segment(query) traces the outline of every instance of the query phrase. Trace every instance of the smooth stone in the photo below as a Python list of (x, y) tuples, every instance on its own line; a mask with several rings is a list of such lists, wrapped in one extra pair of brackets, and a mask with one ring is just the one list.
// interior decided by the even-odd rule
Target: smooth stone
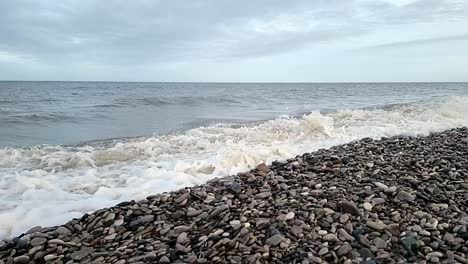
[(43, 257), (44, 261), (50, 261), (54, 260), (58, 258), (58, 256), (54, 254), (49, 254)]
[(70, 257), (74, 260), (80, 261), (82, 259), (89, 255), (93, 250), (93, 248), (89, 247), (85, 247), (77, 251), (73, 252)]
[(40, 232), (43, 228), (40, 226), (36, 226), (32, 228), (27, 231), (26, 230), (26, 234), (32, 234), (38, 232)]
[(367, 211), (372, 211), (372, 206), (373, 208), (372, 204), (371, 204), (367, 202), (366, 201), (363, 205), (363, 208)]
[(383, 190), (390, 188), (386, 185), (382, 183), (378, 182), (373, 182), (374, 185), (378, 188), (382, 190)]
[(29, 262), (30, 260), (29, 256), (17, 256), (19, 257), (15, 257), (14, 260), (15, 263), (25, 264)]
[(253, 197), (256, 199), (265, 199), (273, 195), (272, 194), (271, 192), (262, 192), (257, 194)]
[(386, 224), (381, 221), (369, 221), (365, 224), (369, 227), (379, 231), (384, 230), (387, 226)]
[(290, 220), (294, 218), (295, 214), (294, 212), (290, 212), (286, 214), (285, 219), (286, 220)]
[(323, 236), (327, 234), (328, 232), (325, 230), (319, 230), (317, 233), (318, 235)]
[(226, 187), (226, 190), (231, 193), (235, 195), (238, 195), (242, 193), (242, 189), (241, 185), (237, 182), (234, 182), (232, 183)]
[(129, 223), (129, 227), (132, 228), (142, 225), (144, 225), (149, 222), (150, 222), (154, 219), (154, 215), (144, 215), (146, 216), (142, 216), (133, 221), (132, 221)]
[(318, 253), (320, 256), (327, 254), (329, 251), (329, 249), (325, 247), (323, 247), (323, 249), (322, 247)]
[(264, 163), (259, 164), (256, 168), (259, 171), (267, 173), (271, 171), (270, 168)]
[(45, 244), (47, 241), (47, 239), (42, 237), (35, 237), (37, 238), (33, 238), (30, 242), (31, 246), (34, 247)]
[(399, 191), (397, 194), (397, 198), (402, 201), (407, 201), (411, 202), (415, 200), (415, 195), (413, 195), (405, 191)]
[(343, 212), (348, 213), (353, 215), (357, 215), (359, 214), (359, 210), (354, 202), (345, 201), (340, 204), (340, 205)]
[(354, 237), (350, 235), (347, 231), (342, 228), (341, 227), (338, 231), (338, 233), (340, 236), (341, 237), (348, 241), (354, 241), (355, 239)]
[(345, 223), (348, 222), (349, 218), (350, 219), (349, 215), (345, 213), (346, 214), (342, 214), (340, 217), (340, 221), (341, 223)]
[(187, 234), (186, 232), (182, 232), (177, 238), (176, 242), (179, 244), (183, 245), (187, 243), (188, 241)]
[(66, 243), (63, 241), (64, 240), (59, 239), (52, 239), (48, 241), (49, 246), (51, 244), (62, 245)]
[(395, 236), (399, 236), (401, 232), (400, 231), (400, 227), (398, 223), (395, 223), (387, 225), (387, 229), (391, 234)]
[(116, 220), (115, 220), (113, 225), (116, 226), (120, 226), (124, 223), (124, 219), (118, 219)]
[(341, 246), (340, 247), (337, 251), (337, 255), (340, 256), (342, 256), (348, 254), (352, 249), (352, 247), (348, 244), (347, 243)]
[(323, 240), (328, 241), (338, 241), (338, 239), (336, 235), (334, 234), (327, 234), (323, 236)]
[(56, 234), (61, 235), (70, 235), (73, 233), (70, 230), (65, 227), (60, 227), (56, 229), (55, 232)]
[(276, 234), (269, 238), (265, 241), (267, 245), (277, 246), (278, 245), (283, 241), (284, 237), (282, 235), (278, 234)]
[(151, 262), (156, 260), (158, 259), (157, 255), (153, 252), (149, 252), (151, 253), (146, 254), (143, 259), (143, 260), (147, 262)]
[(159, 260), (158, 264), (159, 263), (162, 264), (166, 264), (171, 263), (170, 259), (166, 256), (162, 256)]
[(365, 260), (367, 260), (367, 259), (372, 257), (372, 252), (367, 248), (360, 248), (358, 252), (361, 257)]
[(238, 220), (232, 220), (234, 221), (230, 221), (230, 225), (233, 229), (237, 230), (238, 229), (242, 226), (241, 222)]
[(418, 245), (418, 239), (415, 235), (411, 235), (402, 239), (402, 242), (406, 249), (413, 255), (414, 255), (417, 253)]
[(381, 238), (379, 237), (375, 237), (372, 241), (375, 246), (379, 249), (383, 249), (387, 247), (387, 242)]

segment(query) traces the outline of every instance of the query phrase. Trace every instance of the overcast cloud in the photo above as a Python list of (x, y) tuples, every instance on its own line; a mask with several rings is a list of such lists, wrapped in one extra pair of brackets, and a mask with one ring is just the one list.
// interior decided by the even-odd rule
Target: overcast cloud
[(468, 0), (377, 0), (237, 1), (220, 0), (162, 1), (130, 1), (66, 0), (62, 1), (18, 0), (0, 0), (0, 79), (10, 80), (185, 81), (285, 81), (309, 82), (376, 81), (468, 81)]

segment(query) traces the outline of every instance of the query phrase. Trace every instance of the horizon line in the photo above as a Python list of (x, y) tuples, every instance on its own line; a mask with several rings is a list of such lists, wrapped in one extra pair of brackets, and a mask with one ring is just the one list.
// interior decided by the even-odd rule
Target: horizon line
[(107, 81), (88, 81), (72, 80), (68, 81), (60, 80), (0, 80), (0, 82), (77, 82), (100, 83), (202, 83), (225, 84), (341, 84), (364, 83), (426, 83), (468, 83), (468, 81), (322, 81), (300, 82), (296, 81), (284, 82), (277, 82), (265, 81), (267, 82), (257, 81), (252, 82), (246, 81), (235, 82), (229, 81)]

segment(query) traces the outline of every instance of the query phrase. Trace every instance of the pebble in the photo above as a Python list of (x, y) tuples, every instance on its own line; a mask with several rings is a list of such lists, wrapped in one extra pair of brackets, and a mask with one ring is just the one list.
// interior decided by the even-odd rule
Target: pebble
[(407, 201), (411, 202), (415, 200), (415, 196), (405, 191), (399, 191), (397, 195), (397, 198), (402, 201)]
[(271, 237), (266, 240), (266, 244), (269, 245), (276, 246), (282, 242), (284, 238), (283, 237), (282, 235), (278, 234), (275, 235)]
[(56, 234), (66, 236), (71, 234), (72, 233), (68, 228), (64, 227), (60, 227), (56, 229), (55, 232)]
[(54, 260), (58, 258), (58, 256), (54, 254), (49, 254), (43, 257), (44, 261), (50, 261)]
[(15, 263), (28, 263), (30, 260), (31, 259), (27, 256), (17, 256), (19, 257), (15, 257), (14, 260)]
[(342, 210), (344, 213), (348, 213), (353, 215), (357, 215), (359, 214), (359, 210), (354, 202), (344, 201), (340, 204)]
[(369, 227), (376, 230), (380, 231), (386, 229), (387, 225), (384, 222), (380, 221), (369, 221), (365, 224)]
[(347, 255), (352, 249), (352, 247), (348, 244), (347, 243), (339, 247), (339, 249), (337, 251), (338, 256), (340, 256)]
[(372, 241), (375, 246), (379, 249), (383, 249), (387, 247), (387, 242), (381, 238), (379, 237), (377, 237), (372, 240)]
[(338, 239), (336, 235), (334, 234), (327, 234), (323, 236), (323, 240), (326, 241), (338, 241)]
[(85, 247), (77, 251), (76, 251), (71, 254), (71, 259), (79, 261), (89, 255), (93, 250), (93, 248), (89, 247)]
[(170, 259), (166, 256), (162, 256), (159, 260), (159, 261), (158, 263), (162, 264), (166, 264), (171, 263)]
[(389, 188), (388, 186), (382, 183), (378, 182), (373, 182), (374, 185), (378, 188), (382, 190), (385, 190)]
[(322, 247), (318, 253), (320, 256), (327, 254), (329, 251), (329, 249), (325, 247), (323, 249)]
[(47, 241), (47, 239), (42, 237), (35, 237), (37, 238), (33, 238), (30, 242), (30, 244), (33, 248), (34, 247), (45, 244)]
[(372, 207), (373, 207), (370, 203), (366, 202), (363, 204), (363, 208), (367, 211), (372, 211)]

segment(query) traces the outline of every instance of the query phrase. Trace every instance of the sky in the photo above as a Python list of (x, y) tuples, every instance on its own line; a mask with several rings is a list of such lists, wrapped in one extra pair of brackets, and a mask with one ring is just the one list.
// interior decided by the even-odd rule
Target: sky
[(228, 82), (388, 82), (411, 81), (468, 81), (468, 0), (269, 0), (243, 1), (221, 0), (137, 0), (133, 1), (123, 0), (1, 0), (0, 5), (0, 80), (116, 81)]

